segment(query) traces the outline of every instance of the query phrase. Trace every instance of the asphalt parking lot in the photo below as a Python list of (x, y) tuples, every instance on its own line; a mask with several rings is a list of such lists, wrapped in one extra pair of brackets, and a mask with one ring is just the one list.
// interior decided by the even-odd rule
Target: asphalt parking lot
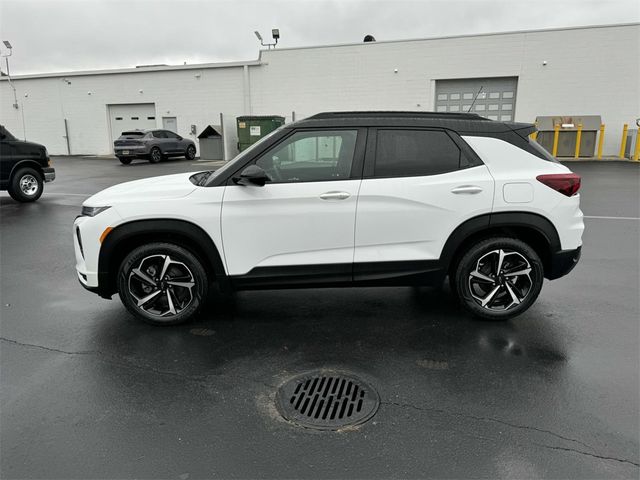
[[(144, 162), (123, 166), (109, 159), (54, 158), (58, 178), (35, 204), (17, 204), (1, 193), (1, 443), (0, 474), (1, 478), (200, 478), (204, 477), (425, 478), (639, 478), (639, 432), (640, 310), (639, 289), (640, 166), (619, 162), (569, 164), (583, 178), (582, 203), (586, 225), (582, 260), (570, 276), (545, 284), (537, 304), (519, 318), (502, 324), (480, 322), (467, 317), (445, 291), (410, 288), (287, 290), (237, 293), (234, 297), (219, 297), (195, 323), (162, 329), (135, 321), (117, 299), (106, 301), (84, 290), (76, 281), (71, 226), (85, 196), (126, 180), (204, 168), (190, 161), (176, 160), (154, 165)], [(382, 402), (376, 415), (362, 426), (335, 432), (302, 429), (283, 420), (274, 407), (275, 388), (290, 377), (318, 367), (359, 374), (377, 389)]]

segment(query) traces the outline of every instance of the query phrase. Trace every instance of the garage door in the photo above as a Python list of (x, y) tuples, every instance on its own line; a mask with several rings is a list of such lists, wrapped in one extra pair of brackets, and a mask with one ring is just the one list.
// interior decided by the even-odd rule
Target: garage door
[(436, 80), (436, 111), (443, 112), (467, 112), (470, 108), (472, 112), (493, 120), (514, 121), (517, 84), (517, 77), (500, 77), (494, 78), (444, 80)]
[(155, 103), (150, 103), (146, 104), (116, 104), (109, 105), (109, 114), (112, 140), (117, 139), (123, 131), (139, 129), (152, 129), (157, 127), (155, 109)]

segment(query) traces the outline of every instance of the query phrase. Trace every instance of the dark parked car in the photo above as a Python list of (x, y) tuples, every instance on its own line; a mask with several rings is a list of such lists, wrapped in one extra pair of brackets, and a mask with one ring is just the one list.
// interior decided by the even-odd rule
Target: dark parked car
[(114, 152), (122, 164), (130, 164), (134, 158), (142, 158), (147, 159), (152, 163), (158, 163), (161, 159), (173, 156), (183, 156), (190, 160), (194, 160), (196, 153), (196, 148), (193, 141), (186, 139), (175, 133), (167, 130), (157, 129), (159, 130), (135, 130), (122, 132), (121, 136), (114, 142)]
[(37, 200), (42, 194), (45, 182), (49, 182), (55, 180), (55, 170), (50, 164), (50, 159), (46, 148), (39, 144), (16, 139), (4, 126), (0, 125), (0, 190), (7, 190), (12, 198), (21, 202), (31, 202)]

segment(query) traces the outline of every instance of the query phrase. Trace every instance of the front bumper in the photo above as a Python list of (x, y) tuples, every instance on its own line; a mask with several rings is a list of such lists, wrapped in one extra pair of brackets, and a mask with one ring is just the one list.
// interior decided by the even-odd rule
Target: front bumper
[(581, 246), (576, 249), (559, 251), (552, 254), (549, 263), (549, 267), (545, 273), (545, 277), (551, 280), (559, 278), (566, 275), (574, 269), (581, 257)]
[(55, 170), (53, 167), (44, 167), (42, 169), (44, 177), (44, 181), (46, 182), (50, 182), (54, 181), (56, 177)]

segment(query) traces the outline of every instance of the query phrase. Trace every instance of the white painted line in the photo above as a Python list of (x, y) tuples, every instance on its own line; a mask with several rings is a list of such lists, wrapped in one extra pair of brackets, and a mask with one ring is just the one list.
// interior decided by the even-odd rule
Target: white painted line
[(52, 192), (48, 192), (48, 195), (70, 196), (78, 196), (89, 197), (93, 195), (94, 194), (89, 194), (69, 193), (64, 193)]
[(640, 217), (624, 217), (604, 216), (586, 216), (585, 214), (584, 218), (589, 219), (596, 219), (617, 220), (625, 220), (640, 221)]

